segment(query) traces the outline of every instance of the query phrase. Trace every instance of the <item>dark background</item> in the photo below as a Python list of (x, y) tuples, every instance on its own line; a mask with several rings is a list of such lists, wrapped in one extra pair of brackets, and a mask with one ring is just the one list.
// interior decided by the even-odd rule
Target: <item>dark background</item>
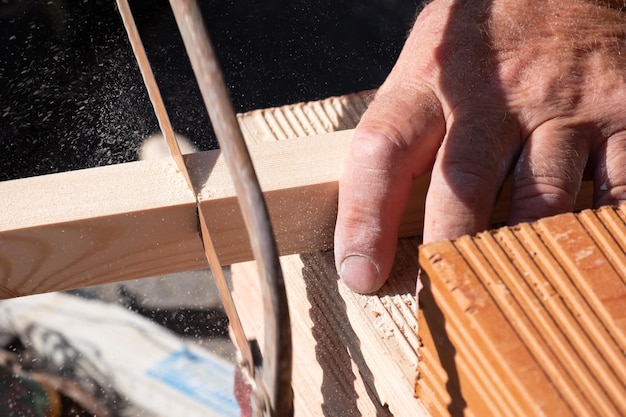
[[(140, 143), (147, 136), (159, 130), (117, 10), (114, 0), (5, 0), (0, 3), (0, 143), (3, 151), (0, 160), (0, 180), (4, 180), (134, 160)], [(396, 59), (419, 5), (420, 0), (307, 1), (247, 0), (235, 1), (199, 0), (237, 112), (339, 95), (377, 87), (381, 84)], [(189, 138), (202, 150), (217, 147), (167, 0), (130, 1), (133, 11), (175, 130)]]

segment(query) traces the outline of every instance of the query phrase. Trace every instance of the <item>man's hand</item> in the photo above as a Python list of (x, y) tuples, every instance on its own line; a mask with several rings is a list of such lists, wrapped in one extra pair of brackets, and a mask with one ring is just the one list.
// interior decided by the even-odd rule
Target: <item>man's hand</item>
[(498, 193), (506, 176), (512, 174), (513, 190), (509, 222), (513, 224), (572, 210), (583, 176), (593, 179), (595, 205), (616, 204), (626, 201), (626, 12), (619, 11), (624, 2), (592, 0), (435, 0), (421, 12), (396, 64), (357, 127), (339, 186), (339, 212), (335, 237), (335, 255), (339, 274), (352, 289), (365, 293), (380, 289), (390, 272), (396, 247), (397, 229), (413, 180), (433, 168), (425, 209), (424, 242), (453, 238), (487, 229)]

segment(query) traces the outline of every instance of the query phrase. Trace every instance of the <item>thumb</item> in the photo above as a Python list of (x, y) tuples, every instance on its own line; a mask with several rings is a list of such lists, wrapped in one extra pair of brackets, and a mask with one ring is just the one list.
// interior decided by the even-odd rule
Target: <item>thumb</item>
[(385, 282), (391, 270), (396, 250), (398, 227), (409, 197), (413, 179), (421, 175), (431, 167), (439, 144), (445, 132), (445, 123), (438, 103), (431, 94), (413, 92), (404, 94), (391, 88), (392, 93), (387, 95), (379, 93), (359, 124), (355, 132), (339, 183), (339, 200), (338, 215), (335, 233), (335, 257), (338, 273), (350, 288), (361, 293), (370, 293), (379, 289)]

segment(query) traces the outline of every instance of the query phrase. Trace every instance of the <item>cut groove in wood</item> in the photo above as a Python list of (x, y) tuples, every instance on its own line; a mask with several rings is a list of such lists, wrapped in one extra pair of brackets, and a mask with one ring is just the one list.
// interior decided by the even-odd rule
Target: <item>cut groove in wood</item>
[(465, 412), (480, 416), (497, 415), (621, 416), (626, 414), (626, 345), (626, 256), (622, 246), (626, 228), (623, 205), (551, 217), (532, 223), (462, 237), (453, 241), (436, 242), (420, 247), (420, 263), (427, 273), (424, 290), (420, 294), (420, 333), (423, 343), (416, 392), (433, 415)]

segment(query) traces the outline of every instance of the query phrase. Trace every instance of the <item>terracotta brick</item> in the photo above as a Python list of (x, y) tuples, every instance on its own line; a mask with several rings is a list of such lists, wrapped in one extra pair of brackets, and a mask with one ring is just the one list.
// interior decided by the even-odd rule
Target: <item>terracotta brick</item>
[(426, 274), (420, 298), (419, 330), (422, 344), (416, 393), (432, 415), (521, 416), (582, 416), (587, 415), (622, 416), (626, 413), (626, 225), (625, 205), (551, 217), (529, 224), (503, 228), (457, 239), (420, 246), (420, 263)]

